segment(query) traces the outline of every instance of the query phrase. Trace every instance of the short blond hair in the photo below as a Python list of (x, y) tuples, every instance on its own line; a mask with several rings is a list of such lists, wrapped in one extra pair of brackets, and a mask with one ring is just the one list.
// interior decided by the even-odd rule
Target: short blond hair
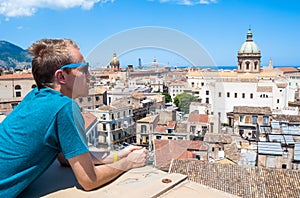
[(33, 55), (32, 64), (32, 72), (36, 83), (38, 88), (47, 87), (52, 87), (54, 80), (54, 76), (56, 71), (62, 66), (68, 64), (74, 63), (75, 58), (70, 49), (70, 47), (79, 49), (78, 45), (74, 41), (70, 39), (44, 39), (34, 42), (27, 50)]

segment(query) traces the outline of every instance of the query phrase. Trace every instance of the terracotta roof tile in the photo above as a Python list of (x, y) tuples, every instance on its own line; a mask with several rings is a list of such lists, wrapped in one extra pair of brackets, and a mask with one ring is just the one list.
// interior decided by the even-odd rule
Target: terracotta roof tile
[(133, 92), (131, 96), (135, 99), (142, 100), (142, 99), (146, 99), (146, 96), (142, 95), (144, 94), (139, 92), (134, 92), (134, 94)]
[(272, 112), (271, 111), (270, 107), (258, 107), (242, 106), (234, 106), (233, 112), (235, 113), (252, 114), (264, 114), (271, 115)]
[(207, 123), (208, 121), (208, 115), (206, 114), (189, 114), (188, 121), (189, 122), (198, 122)]
[(284, 67), (280, 68), (276, 68), (276, 69), (285, 73), (286, 72), (299, 72), (299, 70), (293, 67)]
[(176, 121), (169, 121), (166, 128), (173, 129), (175, 129), (176, 125)]
[(2, 75), (0, 76), (0, 80), (3, 79), (33, 79), (33, 75), (31, 74), (5, 74), (7, 75)]
[(174, 159), (169, 173), (179, 173), (187, 175), (189, 181), (196, 182), (209, 187), (215, 188), (240, 197), (300, 197), (299, 184), (300, 186), (300, 172), (293, 170), (256, 167), (248, 167), (229, 164), (206, 163), (204, 162), (193, 160), (180, 160)]
[(82, 113), (83, 119), (84, 117), (85, 125), (85, 129), (88, 129), (92, 123), (96, 121), (97, 119), (97, 117), (91, 113), (87, 112), (83, 112), (85, 113)]
[(155, 127), (154, 132), (166, 132), (166, 126), (163, 126), (159, 125)]
[(171, 163), (172, 159), (180, 159), (184, 160), (192, 157), (193, 155), (191, 150), (205, 150), (209, 149), (204, 145), (202, 141), (179, 140), (178, 140), (154, 140), (155, 163), (155, 166), (160, 169), (164, 170), (168, 170)]

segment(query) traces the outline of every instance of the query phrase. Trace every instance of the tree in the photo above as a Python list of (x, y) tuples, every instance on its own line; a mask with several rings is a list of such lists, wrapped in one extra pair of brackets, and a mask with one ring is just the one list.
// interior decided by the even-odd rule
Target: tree
[(174, 100), (174, 104), (178, 107), (181, 112), (182, 110), (185, 114), (189, 113), (189, 107), (191, 103), (192, 102), (193, 102), (197, 101), (197, 97), (190, 94), (184, 93), (180, 94), (179, 94), (175, 96)]
[(172, 101), (172, 99), (170, 94), (168, 93), (163, 92), (162, 95), (166, 96), (165, 97), (165, 103), (173, 102)]

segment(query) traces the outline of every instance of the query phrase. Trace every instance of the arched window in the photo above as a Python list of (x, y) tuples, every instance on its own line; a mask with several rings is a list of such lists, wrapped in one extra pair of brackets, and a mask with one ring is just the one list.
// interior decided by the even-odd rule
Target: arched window
[(21, 91), (21, 86), (19, 85), (15, 85), (15, 90), (19, 90), (15, 92), (15, 97), (21, 97), (21, 93), (20, 89)]
[(15, 90), (21, 90), (21, 86), (20, 85), (16, 85), (15, 88)]
[(254, 70), (257, 70), (258, 62), (254, 62)]
[(246, 62), (246, 70), (249, 70), (250, 66), (250, 62)]

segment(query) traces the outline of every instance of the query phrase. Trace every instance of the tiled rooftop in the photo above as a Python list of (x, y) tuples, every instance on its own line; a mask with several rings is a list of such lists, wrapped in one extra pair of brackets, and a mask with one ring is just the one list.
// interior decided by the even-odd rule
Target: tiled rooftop
[(188, 121), (191, 122), (196, 122), (207, 123), (208, 121), (208, 115), (206, 114), (189, 114)]
[(0, 79), (32, 79), (33, 81), (33, 75), (31, 74), (17, 74), (16, 73), (12, 74), (0, 75)]
[(236, 165), (224, 164), (216, 164), (187, 160), (186, 161), (180, 160), (173, 160), (170, 169), (170, 173), (180, 173), (188, 176), (188, 180), (214, 188), (225, 192), (245, 198), (284, 198), (300, 198), (300, 171), (291, 170), (259, 168), (257, 167), (245, 167)]
[(276, 69), (283, 72), (299, 72), (299, 70), (293, 67), (286, 67), (280, 68), (281, 67), (277, 68)]
[(177, 140), (154, 140), (155, 160), (155, 167), (156, 167), (162, 170), (168, 170), (170, 166), (172, 159), (182, 159), (182, 160), (186, 159), (193, 158), (193, 150), (201, 151), (209, 149), (208, 148), (208, 147), (204, 145), (202, 141)]
[(270, 107), (258, 107), (242, 106), (235, 106), (233, 112), (237, 113), (252, 114), (267, 114), (271, 115), (272, 112), (271, 111)]
[(83, 112), (82, 115), (84, 119), (85, 123), (85, 129), (89, 128), (93, 122), (95, 122), (97, 119), (97, 117), (91, 113), (87, 112)]

